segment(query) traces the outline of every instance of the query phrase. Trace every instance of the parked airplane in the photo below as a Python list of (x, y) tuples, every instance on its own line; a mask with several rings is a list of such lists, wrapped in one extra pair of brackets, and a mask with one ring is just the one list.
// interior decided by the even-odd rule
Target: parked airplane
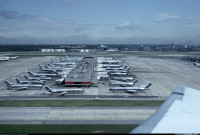
[(61, 56), (60, 55), (60, 60), (64, 62), (65, 61), (71, 62), (75, 62), (75, 61), (79, 59), (76, 57), (70, 58), (67, 56), (65, 56), (65, 58)]
[(43, 76), (37, 77), (30, 77), (26, 75), (23, 76), (28, 80), (33, 80), (31, 81), (36, 80), (51, 80), (53, 78), (49, 77), (45, 77)]
[(108, 89), (113, 92), (117, 91), (121, 91), (131, 93), (133, 93), (141, 91), (148, 90), (149, 88), (152, 84), (153, 83), (149, 83), (145, 86), (139, 87), (115, 87)]
[(105, 68), (106, 71), (115, 70), (122, 70), (128, 66), (123, 65), (125, 66), (117, 67), (109, 67)]
[(43, 71), (47, 71), (55, 73), (55, 72), (59, 71), (63, 71), (64, 69), (65, 68), (61, 67), (57, 68), (59, 67), (55, 68), (51, 67), (45, 68), (39, 64), (39, 65)]
[(126, 73), (130, 71), (130, 68), (125, 68), (127, 69), (119, 70), (108, 70), (105, 72), (112, 73)]
[(45, 83), (46, 82), (39, 80), (38, 82), (37, 80), (33, 81), (22, 81), (17, 78), (16, 77), (16, 81), (21, 84), (40, 84), (44, 85)]
[(48, 92), (55, 93), (61, 93), (57, 96), (61, 96), (68, 93), (81, 93), (81, 94), (85, 91), (82, 89), (52, 89), (47, 86), (45, 88)]
[(52, 59), (51, 58), (52, 63), (56, 65), (64, 66), (71, 65), (75, 65), (77, 63), (71, 62), (64, 62), (66, 61), (61, 62), (55, 61)]
[(124, 82), (112, 80), (111, 79), (109, 84), (112, 85), (119, 85), (123, 87), (128, 86), (133, 86), (137, 81), (137, 80), (130, 82)]
[(0, 61), (8, 61), (10, 58), (11, 57), (0, 57)]
[(127, 76), (128, 74), (128, 72), (123, 73), (125, 72), (120, 72), (118, 73), (109, 73), (109, 75), (118, 76)]
[(193, 61), (193, 66), (195, 66), (200, 67), (200, 63), (194, 62)]
[(66, 68), (61, 65), (57, 65), (53, 64), (48, 63), (50, 64), (44, 65), (48, 68), (59, 68), (57, 69), (62, 68)]
[(28, 71), (28, 74), (29, 72), (32, 76), (37, 77), (42, 77), (40, 76), (49, 77), (57, 77), (59, 75), (55, 74), (47, 74), (39, 73), (35, 73), (31, 71)]
[(19, 57), (17, 56), (12, 56), (14, 57), (10, 57), (10, 59), (15, 59)]
[(116, 59), (118, 58), (114, 59), (116, 58), (110, 60), (109, 58), (108, 60), (106, 59), (100, 62), (103, 64), (119, 64), (120, 63), (120, 59), (122, 58)]
[(103, 68), (109, 68), (107, 67), (114, 68), (112, 67), (118, 68), (123, 66), (125, 62), (124, 60), (121, 64), (107, 64), (103, 65)]
[(18, 58), (18, 56), (14, 56), (12, 57), (0, 57), (0, 61), (8, 61), (13, 59)]
[(40, 90), (43, 86), (44, 85), (36, 84), (16, 84), (12, 83), (7, 80), (3, 82), (7, 83), (6, 84), (8, 89), (16, 88), (16, 90), (24, 90), (30, 88), (40, 88)]
[(46, 68), (53, 69), (63, 69), (64, 71), (65, 67), (57, 65), (48, 64), (44, 66), (48, 67)]
[(125, 81), (133, 81), (133, 80), (136, 76), (135, 75), (131, 77), (113, 77), (110, 79), (114, 80)]

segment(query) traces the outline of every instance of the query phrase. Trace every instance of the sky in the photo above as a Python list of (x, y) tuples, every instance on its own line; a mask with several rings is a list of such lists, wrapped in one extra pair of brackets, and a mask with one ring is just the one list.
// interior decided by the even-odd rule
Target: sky
[(158, 44), (183, 43), (191, 41), (195, 44), (200, 44), (200, 7), (199, 9), (200, 0), (0, 0), (0, 44)]

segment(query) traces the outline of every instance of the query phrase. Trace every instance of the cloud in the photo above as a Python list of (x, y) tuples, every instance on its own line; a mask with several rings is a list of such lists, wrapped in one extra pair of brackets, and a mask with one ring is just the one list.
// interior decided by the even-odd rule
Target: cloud
[(0, 10), (0, 17), (4, 19), (8, 19), (6, 20), (11, 19), (18, 17), (19, 15), (17, 12), (5, 10)]
[(156, 20), (157, 21), (161, 22), (174, 19), (178, 19), (179, 17), (180, 16), (176, 15), (176, 13), (172, 12), (174, 13), (164, 13), (157, 15)]
[(135, 24), (134, 26), (132, 22), (127, 22), (122, 24), (121, 24), (116, 27), (116, 29), (128, 29), (136, 27)]
[(189, 16), (191, 17), (186, 18), (189, 20), (194, 20), (196, 18)]
[(24, 19), (37, 18), (38, 16), (33, 15), (21, 14), (17, 12), (8, 10), (0, 10), (0, 18), (2, 18), (6, 20), (17, 19)]
[(0, 0), (0, 7), (5, 6), (3, 5), (7, 4), (8, 1), (6, 0)]

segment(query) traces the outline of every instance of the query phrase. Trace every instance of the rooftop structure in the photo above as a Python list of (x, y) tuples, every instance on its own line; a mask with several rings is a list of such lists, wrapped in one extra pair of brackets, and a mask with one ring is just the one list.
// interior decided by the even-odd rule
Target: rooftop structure
[(93, 57), (85, 57), (84, 59), (79, 62), (75, 68), (69, 73), (65, 79), (65, 85), (68, 86), (90, 86), (91, 84), (91, 79), (93, 71), (93, 67), (94, 61), (95, 61)]

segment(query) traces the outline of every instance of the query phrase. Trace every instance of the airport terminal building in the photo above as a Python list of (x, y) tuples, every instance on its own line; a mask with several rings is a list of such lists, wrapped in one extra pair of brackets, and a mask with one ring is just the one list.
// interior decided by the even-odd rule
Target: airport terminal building
[(87, 87), (91, 86), (91, 82), (93, 70), (93, 68), (95, 60), (93, 57), (84, 57), (70, 73), (69, 73), (65, 79), (65, 86), (72, 87)]

